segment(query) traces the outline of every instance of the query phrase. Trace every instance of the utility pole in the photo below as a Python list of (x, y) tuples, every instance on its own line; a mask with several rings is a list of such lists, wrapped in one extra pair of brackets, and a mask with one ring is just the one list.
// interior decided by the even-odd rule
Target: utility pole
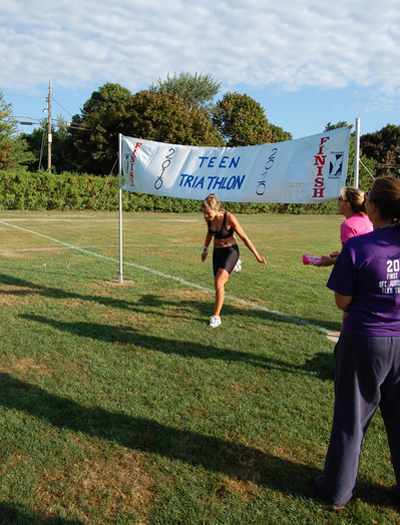
[(51, 150), (52, 136), (51, 115), (51, 104), (52, 94), (51, 96), (52, 84), (50, 79), (49, 84), (48, 106), (48, 168), (49, 174), (51, 171)]

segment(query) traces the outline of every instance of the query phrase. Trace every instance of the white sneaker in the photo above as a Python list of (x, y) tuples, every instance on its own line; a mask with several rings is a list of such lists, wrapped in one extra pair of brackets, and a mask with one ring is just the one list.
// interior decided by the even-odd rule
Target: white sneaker
[(209, 326), (213, 328), (215, 328), (221, 325), (221, 320), (219, 316), (212, 316), (211, 318), (210, 316)]
[(234, 269), (235, 272), (237, 273), (241, 271), (242, 269), (242, 260), (239, 258)]

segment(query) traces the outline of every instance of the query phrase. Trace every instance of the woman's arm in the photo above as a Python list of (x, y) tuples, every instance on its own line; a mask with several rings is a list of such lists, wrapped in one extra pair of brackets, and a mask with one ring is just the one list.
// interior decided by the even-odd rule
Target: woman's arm
[(210, 233), (208, 232), (207, 232), (201, 257), (202, 262), (204, 262), (206, 259), (208, 252), (208, 248), (212, 240), (212, 237)]
[(332, 252), (329, 256), (322, 256), (322, 258), (321, 262), (316, 263), (315, 266), (319, 267), (323, 267), (330, 266), (335, 264), (337, 259), (340, 252), (338, 251), (334, 251), (336, 252)]
[(234, 230), (243, 242), (254, 255), (256, 257), (257, 261), (265, 265), (266, 261), (264, 257), (260, 255), (256, 249), (251, 241), (245, 233), (239, 222), (234, 215), (228, 212), (227, 218), (230, 223), (234, 229)]
[(353, 296), (345, 296), (335, 292), (335, 299), (337, 307), (343, 310), (347, 310), (347, 308), (350, 304), (352, 302)]

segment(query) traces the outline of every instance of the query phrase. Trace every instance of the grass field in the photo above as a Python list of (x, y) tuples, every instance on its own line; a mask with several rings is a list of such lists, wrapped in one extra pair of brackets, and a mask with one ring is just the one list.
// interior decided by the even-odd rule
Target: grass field
[(199, 260), (206, 230), (202, 215), (123, 214), (124, 280), (135, 284), (110, 284), (118, 278), (118, 215), (113, 213), (42, 213), (0, 212), (0, 286), (1, 307), (0, 388), (0, 523), (93, 524), (356, 524), (394, 524), (400, 520), (391, 491), (394, 480), (381, 414), (376, 415), (367, 434), (361, 459), (359, 482), (354, 498), (341, 513), (330, 512), (318, 496), (314, 480), (322, 471), (329, 438), (333, 406), (333, 342), (327, 338), (327, 332), (340, 330), (341, 315), (326, 284), (331, 269), (302, 266), (302, 253), (321, 255), (339, 248), (339, 216), (252, 215), (239, 217), (242, 225), (268, 264), (263, 268), (240, 243), (243, 271), (230, 277), (220, 328), (210, 329), (207, 324), (213, 308), (213, 281), (210, 260), (204, 264)]

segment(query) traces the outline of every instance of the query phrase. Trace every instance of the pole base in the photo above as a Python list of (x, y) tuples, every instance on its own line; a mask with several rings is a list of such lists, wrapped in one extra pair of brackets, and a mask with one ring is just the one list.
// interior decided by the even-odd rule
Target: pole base
[(110, 280), (112, 281), (108, 281), (107, 280), (108, 284), (115, 285), (132, 285), (136, 284), (136, 282), (131, 280), (123, 280), (122, 282), (118, 280)]

